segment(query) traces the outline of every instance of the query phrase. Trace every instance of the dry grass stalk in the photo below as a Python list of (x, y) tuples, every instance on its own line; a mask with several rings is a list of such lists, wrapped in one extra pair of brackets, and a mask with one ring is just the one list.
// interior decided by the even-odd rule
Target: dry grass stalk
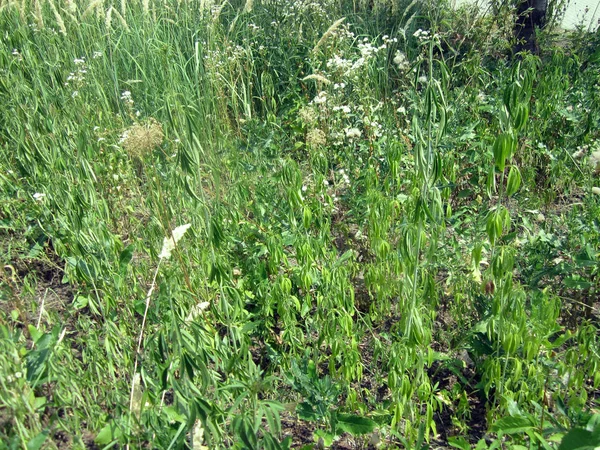
[[(0, 0), (0, 14), (5, 9), (11, 6), (14, 6), (16, 2), (4, 1)], [(19, 9), (18, 7), (17, 5), (17, 9)]]
[(11, 7), (15, 7), (19, 13), (21, 17), (22, 20), (25, 20), (24, 5), (25, 0), (23, 0), (21, 4), (16, 0), (0, 0), (0, 13), (5, 9)]
[(44, 1), (42, 0), (35, 0), (34, 6), (35, 10), (34, 15), (35, 19), (38, 29), (43, 29), (44, 27), (44, 22), (42, 12), (42, 8), (41, 1)]
[(93, 0), (84, 11), (81, 18), (85, 18), (89, 15), (97, 8), (101, 5), (103, 4), (103, 0)]
[(317, 74), (310, 74), (302, 79), (302, 81), (314, 80), (318, 83), (327, 85), (331, 84), (331, 81), (326, 78), (325, 76)]
[(149, 13), (149, 0), (142, 0), (143, 12), (146, 17)]
[(337, 29), (344, 21), (346, 17), (342, 17), (344, 18), (339, 19), (330, 26), (317, 43), (313, 49), (313, 52), (316, 53), (317, 51), (324, 43)]
[(105, 24), (107, 30), (109, 30), (111, 29), (112, 21), (112, 14), (113, 8), (114, 7), (110, 6), (106, 13)]
[(120, 14), (124, 19), (126, 16), (126, 4), (125, 0), (121, 0), (120, 5)]
[(66, 8), (69, 13), (73, 15), (75, 15), (77, 12), (77, 5), (74, 0), (65, 0)]
[(127, 23), (125, 19), (119, 12), (119, 11), (113, 8), (113, 11), (121, 23), (124, 28), (128, 31), (129, 31), (129, 28)]
[(96, 13), (97, 20), (100, 21), (103, 19), (104, 15), (104, 0), (101, 0), (101, 1), (98, 7), (95, 9)]
[(49, 5), (52, 10), (56, 20), (61, 33), (64, 35), (68, 34), (63, 20), (59, 12), (54, 4), (53, 0), (47, 0)]
[(221, 13), (226, 4), (230, 3), (226, 0), (224, 0), (216, 9), (214, 13), (213, 14), (213, 22), (215, 22), (218, 20)]

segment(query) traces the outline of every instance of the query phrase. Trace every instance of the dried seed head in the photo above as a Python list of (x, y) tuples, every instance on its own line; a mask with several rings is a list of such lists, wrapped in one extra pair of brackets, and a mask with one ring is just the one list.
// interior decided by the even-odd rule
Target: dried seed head
[(120, 143), (125, 150), (132, 156), (137, 157), (141, 157), (153, 150), (161, 145), (164, 139), (162, 124), (153, 118), (149, 118), (145, 123), (137, 123), (126, 129), (121, 136)]
[(307, 134), (306, 138), (306, 142), (308, 146), (313, 147), (324, 146), (327, 140), (324, 132), (317, 128), (315, 128), (310, 130)]

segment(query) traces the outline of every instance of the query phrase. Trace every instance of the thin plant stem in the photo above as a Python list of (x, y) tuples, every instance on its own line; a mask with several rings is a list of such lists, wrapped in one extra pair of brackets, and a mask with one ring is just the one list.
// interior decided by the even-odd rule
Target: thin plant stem
[[(139, 356), (141, 349), (143, 339), (143, 335), (151, 298), (153, 292), (155, 288), (157, 275), (163, 258), (160, 258), (155, 271), (151, 285), (146, 297), (145, 305), (145, 309), (142, 323), (139, 335), (135, 356), (130, 393), (129, 409), (131, 412), (133, 405), (133, 401), (135, 385), (135, 375), (137, 371), (138, 366)], [(129, 448), (128, 444), (126, 448)], [(128, 419), (131, 420), (131, 417)]]

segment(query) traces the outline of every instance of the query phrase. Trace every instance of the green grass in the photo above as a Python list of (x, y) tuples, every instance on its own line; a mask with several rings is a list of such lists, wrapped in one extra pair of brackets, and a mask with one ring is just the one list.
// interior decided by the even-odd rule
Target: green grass
[[(0, 2), (0, 257), (0, 448), (369, 448), (581, 448), (598, 445), (599, 305), (600, 198), (591, 188), (599, 186), (600, 145), (599, 34), (577, 32), (558, 45), (546, 30), (540, 55), (510, 56), (510, 26), (474, 11), (416, 2), (364, 4), (343, 2), (155, 3), (39, 2)], [(173, 231), (186, 223), (186, 233), (165, 253)]]

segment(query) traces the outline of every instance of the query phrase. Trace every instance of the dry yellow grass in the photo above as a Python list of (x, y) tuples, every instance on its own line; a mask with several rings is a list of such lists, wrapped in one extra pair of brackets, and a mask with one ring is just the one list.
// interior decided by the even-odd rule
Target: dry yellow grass
[(344, 18), (339, 19), (332, 24), (323, 35), (317, 43), (313, 49), (313, 53), (316, 53), (317, 51), (325, 42), (337, 29), (345, 20), (345, 16)]
[(126, 129), (121, 136), (121, 144), (130, 156), (137, 157), (142, 157), (161, 145), (164, 139), (162, 124), (153, 118), (149, 118), (145, 123), (137, 123)]

